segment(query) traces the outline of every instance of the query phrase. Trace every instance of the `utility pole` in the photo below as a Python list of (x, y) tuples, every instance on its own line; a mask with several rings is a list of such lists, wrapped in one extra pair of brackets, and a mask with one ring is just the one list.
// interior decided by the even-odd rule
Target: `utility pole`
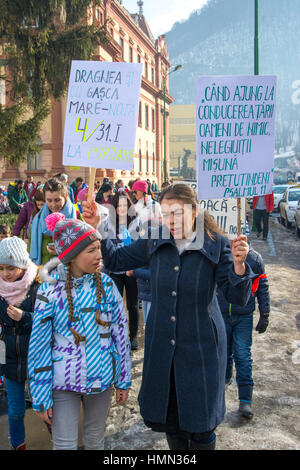
[[(254, 45), (254, 73), (255, 75), (259, 75), (259, 39), (258, 20), (259, 16), (258, 11), (258, 0), (254, 0), (255, 2), (254, 6), (255, 10), (255, 24)], [(254, 213), (255, 215), (255, 210), (253, 210), (253, 214), (252, 229), (253, 232), (257, 232), (257, 228), (255, 222), (255, 218)]]

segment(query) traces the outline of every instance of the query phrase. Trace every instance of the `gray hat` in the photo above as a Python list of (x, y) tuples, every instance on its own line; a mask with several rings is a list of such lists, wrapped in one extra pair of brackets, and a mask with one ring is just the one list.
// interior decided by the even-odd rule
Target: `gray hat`
[(27, 251), (27, 246), (25, 242), (18, 237), (15, 236), (3, 239), (0, 243), (0, 265), (9, 265), (14, 266), (21, 269), (26, 269), (29, 259), (29, 255)]
[(45, 218), (47, 227), (53, 234), (53, 239), (57, 256), (63, 264), (67, 264), (90, 244), (97, 240), (101, 240), (101, 237), (98, 231), (89, 225), (78, 219), (65, 219), (64, 215), (60, 213), (53, 213)]

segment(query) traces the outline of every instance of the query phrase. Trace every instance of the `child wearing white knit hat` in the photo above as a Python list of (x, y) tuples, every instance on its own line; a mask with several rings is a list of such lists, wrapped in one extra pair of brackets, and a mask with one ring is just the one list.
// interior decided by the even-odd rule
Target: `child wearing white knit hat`
[(0, 241), (0, 316), (2, 351), (6, 353), (0, 358), (1, 372), (5, 377), (8, 403), (9, 431), (12, 450), (22, 450), (26, 449), (24, 420), (26, 407), (25, 402), (25, 385), (27, 374), (27, 359), (29, 342), (32, 324), (32, 320), (36, 295), (39, 284), (36, 279), (38, 271), (37, 267), (29, 258), (26, 243), (16, 236)]

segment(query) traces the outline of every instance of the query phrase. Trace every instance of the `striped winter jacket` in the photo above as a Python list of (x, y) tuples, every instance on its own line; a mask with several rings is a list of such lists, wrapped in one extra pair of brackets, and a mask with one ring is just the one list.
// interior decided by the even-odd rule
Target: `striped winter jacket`
[(39, 288), (36, 299), (32, 330), (29, 347), (28, 364), (29, 383), (33, 401), (33, 410), (42, 411), (52, 407), (52, 390), (74, 391), (88, 394), (99, 393), (105, 390), (113, 384), (116, 388), (127, 389), (131, 384), (131, 368), (130, 345), (128, 338), (128, 330), (127, 317), (122, 299), (114, 283), (110, 277), (102, 272), (102, 297), (100, 306), (101, 314), (101, 319), (107, 322), (106, 326), (98, 325), (95, 320), (95, 313), (97, 306), (95, 277), (91, 274), (87, 274), (78, 279), (72, 278), (72, 294), (74, 309), (72, 327), (82, 335), (86, 337), (86, 341), (76, 345), (74, 337), (68, 326), (68, 304), (65, 287), (66, 277), (65, 267), (56, 258), (48, 263), (42, 272), (43, 280), (48, 279)]

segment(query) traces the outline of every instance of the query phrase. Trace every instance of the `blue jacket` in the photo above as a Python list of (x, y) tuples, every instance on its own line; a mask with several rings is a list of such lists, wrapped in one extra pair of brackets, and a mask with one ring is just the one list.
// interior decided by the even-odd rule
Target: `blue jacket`
[(5, 342), (6, 350), (6, 364), (1, 365), (2, 374), (9, 379), (19, 382), (24, 382), (27, 377), (27, 360), (29, 343), (32, 325), (32, 321), (35, 301), (37, 292), (39, 285), (36, 281), (31, 286), (25, 299), (19, 307), (23, 312), (23, 318), (18, 322), (12, 320), (7, 314), (8, 303), (4, 298), (0, 297), (0, 323), (2, 328), (1, 339)]
[[(79, 278), (72, 278), (72, 294), (74, 306), (74, 315), (72, 321), (72, 327), (87, 339), (77, 345), (68, 324), (69, 305), (65, 286), (66, 280), (66, 269), (56, 258), (48, 262), (41, 274), (48, 281), (42, 284), (37, 294), (32, 331), (29, 347), (28, 362), (28, 372), (34, 410), (43, 411), (53, 406), (52, 390), (75, 391), (79, 393), (89, 394), (100, 393), (114, 384), (116, 388), (127, 389), (131, 384), (131, 363), (127, 319), (123, 301), (116, 286), (109, 276), (102, 273), (102, 294), (100, 306), (97, 302), (95, 279), (94, 274), (86, 274)], [(101, 320), (105, 321), (107, 325), (98, 325), (95, 320), (95, 313), (98, 308), (101, 314)]]
[[(219, 304), (222, 314), (231, 314), (235, 315), (248, 314), (252, 314), (255, 310), (255, 297), (258, 301), (258, 305), (260, 313), (270, 313), (270, 299), (269, 292), (268, 279), (264, 278), (259, 280), (258, 288), (255, 294), (250, 296), (248, 303), (244, 307), (237, 305), (231, 304), (227, 302), (221, 290), (219, 288), (217, 291), (218, 300)], [(260, 275), (265, 273), (265, 269), (264, 265), (263, 260), (260, 254), (251, 247), (246, 261), (250, 266), (252, 270), (256, 275)]]
[(137, 280), (138, 292), (138, 297), (140, 300), (147, 301), (151, 301), (151, 288), (150, 275), (150, 271), (147, 266), (143, 268), (140, 268), (133, 270), (133, 276), (138, 279)]
[[(130, 347), (128, 336), (127, 316), (122, 299), (116, 286), (110, 277), (102, 273), (102, 295), (100, 305), (97, 304), (95, 277), (93, 274), (85, 274), (80, 278), (72, 278), (72, 291), (74, 314), (72, 321), (72, 327), (87, 339), (77, 345), (68, 324), (69, 305), (65, 287), (66, 279), (66, 269), (56, 258), (47, 263), (42, 273), (44, 275), (53, 268), (48, 281), (43, 283), (38, 291), (35, 306), (33, 323), (29, 346), (28, 363), (29, 380), (34, 410), (39, 411), (46, 410), (53, 405), (52, 390), (74, 391), (86, 394), (101, 393), (113, 384), (118, 388), (126, 389), (130, 387), (131, 381), (131, 368)], [(107, 325), (98, 325), (95, 320), (95, 312), (99, 308), (101, 315), (101, 320), (105, 321)]]
[(116, 249), (108, 239), (102, 240), (101, 245), (104, 264), (113, 271), (134, 269), (149, 264), (152, 292), (152, 302), (145, 330), (145, 345), (142, 383), (138, 398), (142, 417), (153, 423), (165, 423), (168, 410), (171, 366), (174, 362), (174, 368), (180, 427), (183, 431), (200, 433), (212, 430), (223, 420), (225, 412), (225, 375), (227, 356), (226, 331), (215, 293), (216, 283), (221, 288), (229, 302), (244, 305), (248, 302), (251, 291), (251, 280), (253, 274), (248, 264), (245, 276), (241, 277), (234, 274), (231, 247), (229, 241), (220, 235), (216, 235), (214, 242), (206, 234), (203, 247), (192, 245), (180, 255), (173, 238), (163, 238), (161, 228), (156, 239), (140, 239), (129, 246)]

